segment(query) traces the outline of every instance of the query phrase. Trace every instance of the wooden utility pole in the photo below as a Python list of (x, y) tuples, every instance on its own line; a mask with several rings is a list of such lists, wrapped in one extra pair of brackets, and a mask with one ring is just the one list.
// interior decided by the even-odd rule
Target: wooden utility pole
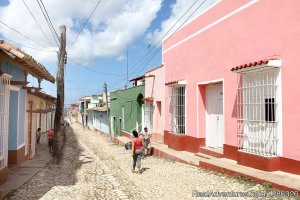
[(58, 66), (56, 82), (57, 84), (57, 98), (55, 115), (54, 124), (54, 137), (53, 158), (53, 162), (54, 164), (58, 164), (61, 152), (60, 151), (60, 143), (59, 139), (62, 135), (63, 134), (59, 135), (63, 130), (62, 131), (62, 126), (64, 114), (64, 70), (66, 55), (66, 27), (67, 26), (63, 25), (59, 27), (60, 33), (60, 44), (58, 56)]
[(111, 126), (111, 122), (109, 108), (108, 101), (107, 86), (106, 81), (104, 84), (104, 90), (106, 98), (106, 103), (107, 113), (109, 130), (110, 140), (112, 140)]

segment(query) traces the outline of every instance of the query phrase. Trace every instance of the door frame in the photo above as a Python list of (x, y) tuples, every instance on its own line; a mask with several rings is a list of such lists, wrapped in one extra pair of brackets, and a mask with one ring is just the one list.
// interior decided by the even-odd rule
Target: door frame
[[(224, 78), (221, 78), (217, 79), (200, 82), (197, 82), (196, 85), (196, 91), (197, 97), (196, 95), (197, 101), (197, 113), (196, 111), (197, 115), (196, 117), (197, 123), (196, 122), (197, 128), (197, 138), (201, 137), (200, 136), (199, 120), (201, 120), (199, 116), (199, 98), (200, 92), (199, 90), (200, 86), (205, 86), (214, 84), (218, 84), (218, 83), (222, 84), (223, 100), (223, 108), (224, 122), (223, 126), (224, 132), (224, 142), (223, 142), (225, 145), (225, 88), (225, 83)], [(205, 117), (207, 113), (207, 111), (205, 108)], [(206, 122), (205, 124), (204, 122), (205, 126), (205, 130), (206, 130)], [(207, 134), (205, 131), (205, 132), (205, 139)], [(206, 107), (206, 103), (205, 102), (205, 107)], [(206, 99), (206, 94), (205, 97)]]
[[(20, 121), (19, 123), (20, 117), (20, 88), (16, 86), (12, 85), (10, 85), (9, 88), (9, 94), (12, 91), (17, 92), (18, 97), (17, 102), (18, 106), (17, 104), (17, 120), (16, 124), (17, 128), (16, 140), (17, 144), (16, 147), (18, 151), (19, 147), (19, 131), (20, 127), (19, 129)], [(7, 138), (9, 142), (9, 136), (10, 136), (9, 132), (10, 130), (9, 125), (9, 121), (8, 123), (8, 133)], [(10, 115), (10, 107), (9, 107), (8, 112), (9, 112)], [(9, 101), (10, 101), (11, 96), (11, 94), (8, 95), (10, 96)], [(9, 150), (9, 148), (7, 145), (7, 150)], [(26, 112), (25, 110), (25, 114), (26, 116)], [(9, 103), (9, 106), (10, 106), (10, 102)], [(26, 117), (25, 115), (25, 117), (24, 120)], [(25, 136), (24, 139), (25, 141)], [(9, 120), (9, 116), (8, 119)], [(26, 100), (25, 101), (26, 103)]]

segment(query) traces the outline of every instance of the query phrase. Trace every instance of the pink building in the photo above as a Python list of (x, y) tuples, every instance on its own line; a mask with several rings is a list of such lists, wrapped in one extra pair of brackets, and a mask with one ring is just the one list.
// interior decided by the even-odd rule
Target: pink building
[(165, 81), (165, 69), (163, 65), (161, 65), (145, 73), (144, 78), (145, 76), (145, 95), (143, 107), (142, 123), (143, 127), (147, 127), (152, 133), (151, 141), (158, 142), (163, 142), (164, 123), (165, 103), (165, 92), (162, 86), (164, 85)]
[(300, 42), (300, 0), (291, 0), (287, 2), (280, 0), (265, 1), (251, 0), (227, 1), (219, 1), (194, 20), (184, 26), (163, 45), (163, 61), (165, 68), (165, 75), (166, 94), (164, 143), (174, 149), (195, 152), (218, 149), (225, 158), (236, 160), (238, 164), (244, 165), (268, 171), (280, 170), (300, 175), (300, 136), (297, 122), (300, 118), (300, 106), (298, 102), (300, 97), (300, 88), (294, 86), (299, 84)]

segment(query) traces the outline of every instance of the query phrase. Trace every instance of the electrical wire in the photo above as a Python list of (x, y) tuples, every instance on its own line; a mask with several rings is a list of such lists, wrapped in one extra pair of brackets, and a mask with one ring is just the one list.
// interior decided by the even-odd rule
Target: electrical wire
[(82, 67), (87, 70), (101, 74), (101, 75), (110, 76), (122, 77), (124, 75), (109, 74), (97, 71), (97, 70), (90, 69), (89, 67), (85, 66), (84, 65), (77, 62), (70, 58), (69, 57), (70, 61), (79, 66)]
[(19, 31), (13, 28), (0, 20), (0, 23), (5, 26), (14, 31), (20, 35), (21, 35), (31, 41), (45, 48), (48, 48), (46, 46), (42, 44), (35, 41), (29, 37), (25, 35)]
[[(140, 58), (138, 62), (135, 62), (137, 63), (133, 65), (136, 66), (147, 57), (147, 56), (149, 52), (150, 51), (151, 51), (156, 47), (158, 47), (156, 46), (162, 42), (162, 41), (167, 35), (176, 25), (192, 8), (198, 1), (199, 0), (196, 0), (185, 12), (170, 28), (161, 38), (160, 40), (156, 42), (154, 46), (151, 46), (151, 48), (148, 52), (148, 53), (144, 54), (144, 55), (141, 59)], [(134, 70), (136, 70), (136, 68), (131, 69)]]
[(3, 36), (0, 36), (2, 38), (4, 39), (2, 40), (6, 40), (16, 44), (20, 46), (22, 46), (33, 50), (40, 51), (51, 52), (56, 53), (56, 51), (52, 50), (54, 51), (49, 50), (45, 50), (32, 47), (22, 44), (10, 39)]
[(58, 35), (57, 34), (54, 28), (50, 19), (51, 18), (47, 18), (46, 12), (47, 14), (46, 8), (45, 11), (43, 10), (42, 5), (39, 1), (40, 0), (36, 0), (39, 6), (46, 21), (53, 37), (55, 41), (56, 45), (57, 43), (58, 48), (60, 48)]
[(51, 46), (52, 46), (52, 42), (50, 40), (47, 36), (46, 34), (38, 22), (28, 6), (25, 1), (26, 0), (23, 0), (23, 2), (25, 6), (29, 12), (36, 23), (43, 34), (48, 41)]
[(49, 19), (50, 24), (57, 37), (58, 41), (59, 39), (58, 35), (55, 29), (49, 16), (47, 10), (44, 5), (42, 0), (40, 0), (41, 3), (43, 8), (44, 8), (46, 14), (48, 19)]
[[(137, 63), (141, 63), (141, 64), (134, 68), (129, 71), (131, 71), (130, 75), (133, 75), (136, 71), (138, 69), (144, 64), (147, 63), (153, 59), (158, 53), (161, 49), (163, 44), (173, 35), (177, 32), (177, 30), (181, 28), (191, 17), (206, 1), (206, 0), (203, 1), (192, 13), (174, 32), (164, 41), (163, 41), (167, 35), (176, 25), (192, 8), (197, 2), (199, 0), (196, 0), (186, 11), (171, 27), (157, 43), (152, 47), (150, 51), (150, 56), (149, 53), (145, 54)], [(157, 50), (153, 53), (151, 52), (162, 40), (163, 42)], [(146, 66), (137, 72), (139, 73), (146, 69), (148, 67)], [(120, 81), (116, 82), (116, 84), (121, 82), (125, 80), (125, 78), (124, 78)], [(143, 61), (142, 63), (140, 62)]]
[(68, 52), (69, 50), (73, 45), (77, 39), (78, 37), (81, 33), (87, 24), (91, 17), (94, 13), (96, 10), (98, 6), (102, 0), (99, 0), (95, 7), (91, 13), (88, 18), (85, 22), (81, 29), (78, 33), (75, 38), (72, 42), (70, 46), (68, 48)]
[[(192, 13), (173, 33), (165, 40), (164, 40), (159, 49), (157, 49), (157, 51), (152, 54), (152, 56), (147, 58), (146, 62), (145, 62), (140, 65), (139, 65), (138, 69), (141, 65), (142, 67), (142, 64), (146, 63), (152, 60), (157, 53), (161, 50), (163, 44), (169, 40), (184, 24), (191, 18), (194, 14), (207, 0), (204, 0)], [(137, 72), (139, 73), (146, 69), (148, 67), (146, 66), (144, 67), (140, 70)]]

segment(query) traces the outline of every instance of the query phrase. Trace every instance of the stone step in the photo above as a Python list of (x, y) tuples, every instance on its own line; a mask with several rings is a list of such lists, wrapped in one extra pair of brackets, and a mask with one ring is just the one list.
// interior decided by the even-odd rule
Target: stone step
[(223, 156), (223, 149), (219, 148), (218, 149), (209, 147), (200, 147), (199, 150), (200, 153), (204, 154), (217, 158), (222, 158)]

